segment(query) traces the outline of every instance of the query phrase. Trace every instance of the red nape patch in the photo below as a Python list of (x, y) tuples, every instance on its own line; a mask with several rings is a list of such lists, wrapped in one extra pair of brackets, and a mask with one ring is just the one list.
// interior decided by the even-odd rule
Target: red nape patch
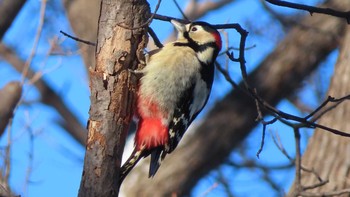
[(216, 32), (214, 32), (213, 35), (216, 41), (216, 45), (218, 46), (219, 50), (220, 51), (222, 47), (222, 43), (220, 33)]
[(138, 130), (136, 133), (135, 140), (135, 144), (137, 149), (142, 148), (140, 147), (145, 146), (146, 149), (150, 149), (168, 143), (168, 128), (162, 124), (161, 120), (157, 118), (146, 118), (144, 119), (140, 119), (138, 126)]

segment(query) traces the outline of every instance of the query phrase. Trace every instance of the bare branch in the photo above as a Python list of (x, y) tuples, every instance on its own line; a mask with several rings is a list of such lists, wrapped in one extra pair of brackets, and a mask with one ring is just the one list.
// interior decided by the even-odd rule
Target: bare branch
[(180, 6), (176, 0), (173, 0), (173, 1), (177, 8), (180, 12), (184, 19), (188, 20), (189, 22), (189, 19), (186, 15), (182, 10)]
[(67, 37), (72, 39), (78, 42), (80, 42), (88, 45), (95, 46), (96, 46), (96, 44), (92, 42), (81, 39), (70, 35), (69, 34), (62, 31), (59, 32), (65, 36), (67, 36)]
[(296, 187), (296, 191), (298, 191), (298, 193), (302, 191), (301, 178), (301, 158), (300, 141), (300, 132), (299, 128), (294, 128), (295, 147), (296, 152), (295, 167), (296, 167), (295, 172)]
[(346, 19), (348, 24), (350, 24), (350, 11), (344, 12), (337, 10), (336, 10), (329, 8), (322, 8), (311, 6), (306, 5), (302, 4), (293, 3), (285, 1), (279, 0), (265, 0), (268, 2), (275, 5), (291, 8), (301, 10), (307, 11), (312, 15), (313, 13), (317, 13), (324, 14)]
[(293, 16), (287, 16), (280, 14), (276, 12), (268, 6), (267, 2), (264, 0), (260, 0), (261, 3), (263, 7), (270, 15), (276, 19), (282, 24), (285, 29), (290, 27), (292, 25), (297, 23), (299, 17)]
[(20, 83), (18, 82), (9, 82), (4, 88), (0, 90), (0, 96), (1, 100), (0, 109), (0, 135), (1, 137), (4, 132), (6, 127), (9, 122), (10, 118), (12, 118), (14, 110), (16, 107), (21, 97), (22, 93), (22, 87)]
[(162, 48), (163, 46), (163, 45), (160, 41), (155, 33), (151, 27), (149, 27), (148, 30), (149, 35), (151, 36), (155, 44), (158, 48)]
[(1, 41), (3, 36), (11, 25), (13, 21), (26, 1), (27, 0), (2, 0), (1, 2), (0, 11), (1, 15), (0, 20), (0, 41)]
[[(315, 177), (310, 175), (304, 171), (301, 172), (302, 187), (299, 180), (295, 180), (288, 196), (331, 196), (345, 194), (349, 195), (349, 183), (345, 181), (349, 175), (348, 157), (339, 157), (337, 153), (346, 151), (349, 144), (349, 140), (340, 136), (330, 134), (326, 132), (321, 132), (319, 128), (314, 131), (313, 137), (309, 141), (308, 147), (304, 154), (302, 162), (302, 166), (312, 166), (312, 170), (320, 174)], [(344, 37), (339, 49), (339, 54), (334, 73), (329, 87), (328, 94), (339, 97), (343, 95), (349, 94), (350, 90), (349, 86), (343, 85), (349, 83), (349, 78), (348, 78), (350, 71), (348, 65), (350, 59), (348, 55), (350, 50), (350, 44), (349, 46), (350, 36), (349, 35), (350, 29), (348, 25), (345, 29)], [(316, 114), (323, 110), (327, 110), (327, 114), (322, 115), (319, 121), (321, 125), (328, 125), (331, 127), (337, 128), (340, 130), (348, 130), (349, 128), (348, 120), (350, 116), (349, 112), (350, 106), (350, 102), (344, 102), (341, 108), (337, 108), (331, 111), (326, 107), (327, 103), (332, 101), (341, 102), (348, 99), (350, 96), (345, 96), (339, 99), (334, 99), (330, 97), (324, 102), (322, 103), (323, 109), (314, 111), (318, 112), (312, 117), (318, 116)], [(349, 6), (349, 2), (347, 2), (347, 7)], [(305, 190), (311, 190), (306, 193)], [(326, 180), (322, 181), (321, 177)]]
[(44, 18), (46, 10), (46, 6), (47, 0), (42, 0), (41, 2), (40, 15), (39, 19), (39, 23), (34, 41), (33, 47), (32, 48), (30, 54), (25, 63), (24, 68), (22, 71), (22, 77), (21, 81), (23, 85), (25, 78), (27, 78), (28, 71), (30, 67), (32, 60), (34, 57), (36, 53), (37, 48), (41, 35), (42, 30), (44, 23)]
[[(78, 119), (68, 108), (63, 101), (60, 95), (59, 95), (50, 87), (47, 84), (43, 79), (38, 79), (34, 84), (37, 88), (41, 94), (42, 102), (55, 108), (64, 120), (67, 127), (67, 132), (82, 145), (84, 146), (86, 142), (87, 135), (87, 131), (81, 124)], [(24, 68), (25, 63), (16, 55), (14, 51), (7, 47), (2, 43), (0, 43), (0, 55), (9, 63), (20, 73)], [(35, 77), (35, 73), (29, 68), (26, 76), (29, 78)]]
[[(144, 172), (142, 165), (134, 169), (124, 183), (125, 190), (129, 196), (150, 195), (167, 196), (175, 192), (179, 195), (187, 194), (196, 182), (200, 178), (214, 168), (222, 163), (236, 146), (248, 135), (250, 131), (256, 124), (255, 120), (256, 116), (256, 108), (253, 100), (240, 91), (236, 90), (228, 93), (226, 97), (216, 103), (216, 106), (209, 112), (204, 120), (202, 125), (197, 128), (198, 132), (188, 136), (177, 150), (164, 160), (163, 166), (152, 180), (147, 179), (147, 173)], [(342, 35), (345, 26), (344, 22), (336, 18), (320, 16), (321, 17), (308, 17), (303, 19), (303, 24), (311, 27), (307, 29), (298, 27), (292, 29), (286, 37), (266, 59), (261, 64), (258, 69), (252, 72), (249, 77), (252, 86), (259, 90), (259, 94), (273, 105), (277, 103), (295, 90), (303, 80), (338, 44), (332, 35)], [(316, 33), (315, 28), (324, 31), (329, 32), (327, 36)], [(343, 0), (333, 1), (328, 4), (344, 4)], [(137, 186), (133, 183), (136, 179), (138, 182)], [(215, 144), (215, 146), (208, 146), (208, 144)], [(173, 181), (169, 182), (169, 175)], [(242, 88), (245, 85), (240, 84)], [(293, 70), (293, 73), (288, 71)]]

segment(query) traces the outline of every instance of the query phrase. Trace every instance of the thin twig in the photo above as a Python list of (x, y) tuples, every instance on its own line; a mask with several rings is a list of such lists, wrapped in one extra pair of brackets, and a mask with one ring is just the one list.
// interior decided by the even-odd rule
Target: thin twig
[(271, 133), (272, 138), (274, 143), (281, 152), (289, 161), (294, 162), (294, 159), (291, 157), (283, 146), (280, 139), (278, 135), (276, 133), (276, 137)]
[(277, 118), (273, 118), (272, 120), (266, 122), (266, 121), (262, 119), (260, 120), (263, 125), (263, 130), (261, 140), (260, 147), (256, 154), (257, 158), (259, 158), (260, 154), (263, 150), (265, 139), (266, 129), (267, 125), (275, 123), (277, 120)]
[(300, 141), (300, 133), (299, 128), (294, 128), (295, 146), (296, 151), (295, 168), (296, 166), (295, 173), (295, 182), (297, 194), (298, 193), (302, 191), (301, 178), (301, 158)]
[(169, 21), (174, 20), (178, 21), (182, 23), (190, 23), (190, 21), (186, 20), (173, 17), (167, 16), (156, 14), (154, 14), (154, 19), (160, 20), (162, 21), (166, 21), (171, 22)]
[[(26, 172), (25, 183), (23, 192), (27, 193), (28, 186), (30, 182), (31, 177), (33, 169), (34, 150), (34, 133), (31, 127), (30, 128), (30, 124), (27, 124), (26, 127), (27, 131), (28, 129), (29, 137), (29, 144), (28, 161), (28, 166)], [(29, 121), (26, 122), (28, 123), (32, 122), (29, 120), (29, 114), (27, 114), (27, 118)]]
[(265, 0), (260, 0), (261, 3), (263, 7), (270, 15), (276, 19), (283, 25), (283, 29), (289, 28), (292, 25), (296, 24), (298, 22), (296, 22), (298, 17), (294, 16), (287, 16), (279, 13), (270, 8)]
[(230, 77), (228, 72), (222, 68), (218, 62), (216, 61), (215, 60), (215, 65), (218, 71), (222, 73), (222, 74), (229, 83), (236, 89), (242, 89), (236, 84), (238, 83), (234, 82), (232, 78)]
[(162, 44), (157, 36), (151, 27), (149, 27), (148, 30), (149, 35), (151, 36), (153, 40), (155, 45), (159, 48), (163, 48), (163, 44)]
[(322, 181), (318, 183), (308, 186), (303, 186), (302, 189), (304, 191), (320, 187), (328, 183), (330, 181), (328, 180), (324, 180), (326, 181)]
[(329, 96), (330, 100), (329, 102), (333, 103), (334, 104), (330, 106), (321, 110), (318, 110), (319, 113), (313, 115), (312, 119), (310, 119), (311, 122), (315, 122), (316, 121), (323, 116), (323, 115), (332, 110), (342, 103), (344, 101), (349, 99), (350, 97), (350, 95), (348, 95), (341, 98), (337, 99), (336, 99), (332, 97)]
[(177, 1), (175, 0), (173, 0), (173, 1), (177, 8), (180, 12), (184, 19), (188, 20), (189, 22), (189, 19), (188, 18), (182, 10)]
[(234, 196), (230, 188), (231, 188), (228, 181), (227, 180), (224, 176), (223, 172), (221, 172), (223, 171), (219, 169), (218, 171), (218, 175), (217, 179), (220, 184), (221, 182), (221, 184), (223, 187), (226, 193), (226, 196), (229, 197), (234, 197)]
[(33, 46), (30, 54), (26, 62), (25, 63), (24, 68), (22, 74), (21, 83), (23, 84), (25, 79), (27, 76), (28, 71), (32, 61), (36, 53), (36, 52), (41, 35), (43, 26), (44, 24), (44, 20), (46, 9), (47, 0), (42, 0), (41, 3), (40, 14), (39, 23)]
[(325, 106), (328, 104), (326, 103), (329, 103), (331, 99), (335, 99), (333, 97), (329, 96), (328, 96), (326, 100), (313, 111), (308, 115), (303, 118), (308, 119), (311, 117), (315, 114)]
[(218, 183), (216, 182), (213, 184), (202, 193), (198, 196), (200, 197), (204, 197), (208, 195), (206, 194), (208, 194), (213, 190), (218, 187)]
[[(248, 75), (246, 70), (244, 54), (244, 50), (245, 44), (242, 42), (245, 42), (248, 32), (247, 32), (238, 25), (238, 27), (235, 23), (233, 28), (237, 28), (239, 29), (235, 29), (241, 34), (240, 48), (239, 57), (235, 59), (233, 52), (229, 53), (228, 51), (227, 56), (232, 60), (230, 61), (238, 62), (240, 63), (241, 71), (243, 79), (243, 82), (250, 96), (271, 113), (272, 115), (280, 120), (282, 119), (289, 120), (293, 120), (298, 122), (305, 125), (302, 126), (309, 128), (319, 128), (341, 136), (348, 137), (350, 137), (350, 134), (345, 132), (340, 131), (336, 129), (330, 128), (326, 126), (315, 123), (304, 118), (287, 113), (277, 109), (276, 108), (272, 106), (264, 100), (249, 86), (248, 79)], [(346, 98), (350, 97), (350, 95), (348, 95), (340, 99), (343, 100)]]
[(62, 30), (59, 32), (65, 36), (67, 36), (67, 37), (72, 39), (78, 42), (80, 42), (88, 45), (95, 46), (96, 46), (96, 43), (95, 43), (81, 39), (70, 35), (68, 33), (64, 32)]
[(301, 170), (302, 170), (309, 173), (314, 174), (312, 175), (316, 176), (316, 177), (319, 181), (320, 182), (324, 182), (329, 180), (326, 180), (324, 181), (317, 172), (313, 169), (307, 169), (306, 167), (302, 166), (301, 165)]
[(320, 8), (312, 6), (310, 6), (302, 4), (293, 3), (285, 1), (279, 0), (265, 0), (268, 2), (272, 4), (284, 7), (307, 11), (312, 15), (313, 13), (317, 13), (329, 15), (337, 17), (346, 19), (348, 24), (350, 24), (350, 11), (344, 12), (336, 10), (329, 8)]
[(246, 167), (247, 168), (253, 168), (265, 170), (265, 171), (270, 170), (283, 170), (292, 168), (294, 165), (295, 164), (291, 162), (291, 163), (279, 165), (263, 165), (256, 162), (252, 159), (245, 159), (243, 162), (239, 163), (235, 163), (234, 161), (230, 160), (224, 163), (227, 165), (229, 165), (233, 167), (240, 168)]
[(261, 178), (276, 192), (280, 194), (280, 195), (280, 196), (284, 196), (285, 195), (281, 195), (283, 193), (283, 189), (282, 188), (277, 182), (278, 181), (274, 179), (270, 176), (272, 176), (270, 170), (263, 170), (263, 174)]

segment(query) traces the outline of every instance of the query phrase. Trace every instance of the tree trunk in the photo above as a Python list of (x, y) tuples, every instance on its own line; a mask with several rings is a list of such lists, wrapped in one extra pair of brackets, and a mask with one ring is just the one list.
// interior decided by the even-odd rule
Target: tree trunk
[[(177, 149), (165, 159), (156, 176), (152, 179), (148, 179), (147, 172), (149, 162), (146, 161), (134, 169), (125, 180), (123, 184), (123, 194), (129, 197), (134, 196), (169, 196), (174, 193), (180, 196), (189, 193), (198, 180), (225, 161), (235, 146), (245, 139), (257, 123), (255, 120), (257, 116), (256, 108), (254, 101), (239, 90), (234, 90), (228, 94), (225, 98), (217, 103), (204, 120), (202, 125), (198, 127), (193, 135), (187, 133)], [(323, 15), (314, 14), (313, 16), (308, 16), (303, 19), (301, 24), (295, 27), (277, 47), (260, 65), (249, 77), (252, 86), (257, 88), (258, 93), (268, 102), (274, 105), (297, 89), (303, 81), (338, 44), (339, 35), (341, 35), (346, 25), (346, 20)], [(339, 9), (345, 7), (349, 7), (349, 1), (339, 0), (328, 1), (324, 6)]]
[[(314, 134), (310, 140), (307, 149), (302, 158), (302, 166), (308, 169), (312, 169), (324, 180), (329, 180), (329, 182), (323, 186), (307, 191), (314, 193), (322, 194), (326, 192), (332, 192), (350, 187), (350, 159), (349, 155), (350, 145), (350, 139), (344, 137), (338, 136), (324, 130), (316, 129)], [(343, 40), (335, 70), (328, 93), (331, 96), (337, 98), (350, 94), (350, 69), (349, 65), (350, 59), (350, 28), (349, 25), (346, 29), (345, 37)], [(345, 101), (323, 116), (320, 120), (320, 124), (346, 132), (350, 132), (350, 105), (349, 101)], [(301, 176), (301, 186), (308, 186), (320, 183), (320, 181), (312, 173), (302, 172)], [(294, 185), (290, 191), (289, 196), (295, 196)], [(349, 194), (343, 194), (342, 196), (349, 196)]]
[(133, 28), (142, 26), (147, 20), (149, 16), (149, 6), (146, 0), (102, 0), (99, 22), (98, 39), (96, 50), (96, 66), (90, 68), (91, 107), (89, 113), (90, 114), (88, 126), (89, 130), (82, 179), (79, 192), (79, 197), (94, 196), (103, 197), (118, 196), (119, 189), (118, 187), (119, 171), (125, 139), (133, 112), (133, 108), (135, 100), (136, 77), (127, 70), (138, 68), (140, 58), (143, 58), (143, 50), (147, 43), (147, 23), (144, 28), (139, 28), (132, 30), (127, 29), (120, 26)]

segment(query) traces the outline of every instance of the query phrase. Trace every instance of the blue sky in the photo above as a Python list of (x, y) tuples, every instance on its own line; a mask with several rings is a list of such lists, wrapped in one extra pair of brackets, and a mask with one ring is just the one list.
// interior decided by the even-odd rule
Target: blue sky
[[(34, 87), (26, 85), (24, 89), (24, 100), (30, 104), (20, 106), (16, 112), (11, 130), (13, 142), (11, 158), (12, 166), (10, 184), (15, 192), (25, 197), (56, 196), (76, 196), (79, 188), (84, 156), (84, 149), (69, 136), (56, 123), (61, 119), (54, 109), (38, 102), (40, 96)], [(62, 97), (64, 101), (79, 119), (82, 125), (86, 125), (89, 107), (89, 90), (85, 67), (79, 55), (46, 57), (49, 46), (49, 40), (55, 36), (61, 39), (65, 39), (62, 44), (64, 48), (73, 51), (77, 51), (77, 46), (74, 41), (64, 38), (58, 31), (72, 32), (65, 15), (61, 13), (63, 9), (60, 0), (49, 1), (50, 6), (45, 17), (46, 22), (36, 55), (33, 61), (32, 68), (36, 70), (43, 70), (49, 72), (42, 77)], [(251, 71), (273, 48), (278, 40), (283, 38), (284, 34), (278, 23), (271, 23), (271, 19), (262, 8), (258, 1), (242, 0), (206, 15), (202, 20), (211, 23), (225, 23), (230, 22), (239, 23), (244, 27), (251, 27), (248, 39), (247, 46), (256, 46), (246, 52), (248, 70)], [(22, 59), (26, 59), (32, 47), (39, 19), (40, 1), (29, 0), (2, 41), (12, 47)], [(262, 192), (271, 196), (276, 195), (267, 184), (260, 181), (261, 173), (257, 170), (241, 169), (237, 170), (226, 165), (219, 167), (225, 178), (229, 180), (230, 189), (239, 196), (260, 196)], [(258, 160), (254, 155), (259, 148), (262, 129), (259, 125), (244, 144), (249, 156), (262, 164), (282, 164), (288, 162), (274, 145), (269, 132), (267, 135), (265, 148)], [(219, 99), (223, 97), (232, 87), (217, 73), (212, 95), (206, 108), (199, 118)], [(293, 155), (294, 141), (292, 131), (278, 123), (269, 127), (269, 131), (278, 134), (287, 150)], [(6, 62), (0, 61), (0, 88), (12, 80), (20, 80), (20, 75), (15, 71)], [(193, 196), (199, 196), (215, 184), (218, 172), (214, 171), (199, 182), (193, 192)], [(293, 179), (293, 170), (272, 172), (272, 177), (280, 182), (286, 192)], [(154, 21), (151, 25), (161, 40), (165, 40), (172, 30), (170, 22)], [(337, 54), (333, 53), (321, 68), (323, 73), (330, 73), (322, 78), (323, 89), (326, 89)], [(163, 1), (158, 13), (175, 17), (182, 17), (171, 1)], [(318, 100), (310, 86), (305, 86), (299, 93), (302, 99), (315, 107)], [(279, 108), (295, 114), (301, 114), (288, 101), (284, 101), (279, 104)], [(210, 190), (207, 196), (225, 196), (225, 189), (220, 185)], [(230, 73), (237, 83), (241, 78), (238, 65), (230, 64)], [(237, 47), (239, 36), (234, 30), (228, 31), (231, 46)], [(7, 142), (7, 132), (0, 140), (0, 147), (4, 147)], [(241, 156), (237, 152), (233, 152), (231, 158), (239, 162)], [(29, 168), (32, 168), (30, 178), (26, 181), (26, 174)], [(296, 13), (284, 8), (275, 10), (282, 12)], [(153, 0), (150, 3), (153, 11), (157, 1)], [(33, 147), (33, 161), (28, 158)], [(184, 1), (178, 0), (179, 4), (184, 6)], [(258, 30), (262, 30), (262, 34), (255, 33)], [(306, 1), (310, 4), (316, 1)], [(219, 62), (225, 62), (223, 57)], [(313, 134), (309, 130), (308, 135)], [(35, 136), (31, 140), (31, 135)]]

